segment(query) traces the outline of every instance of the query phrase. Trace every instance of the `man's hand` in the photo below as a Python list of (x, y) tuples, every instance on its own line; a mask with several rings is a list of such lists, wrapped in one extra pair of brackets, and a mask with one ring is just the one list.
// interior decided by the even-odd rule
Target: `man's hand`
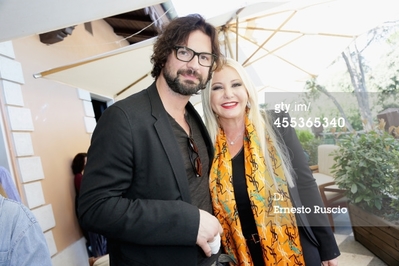
[(324, 261), (322, 262), (322, 266), (337, 266), (338, 264), (338, 259), (336, 258), (328, 261)]
[(223, 231), (222, 227), (216, 217), (205, 211), (200, 209), (200, 222), (198, 231), (197, 240), (196, 244), (201, 247), (205, 254), (209, 257), (211, 256), (211, 249), (208, 243), (212, 241), (217, 234), (221, 234)]

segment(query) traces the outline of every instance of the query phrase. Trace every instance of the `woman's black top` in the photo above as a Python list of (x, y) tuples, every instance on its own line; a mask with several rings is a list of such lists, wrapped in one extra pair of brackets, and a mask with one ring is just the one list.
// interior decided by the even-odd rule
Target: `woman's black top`
[[(259, 240), (257, 233), (257, 229), (248, 194), (246, 181), (245, 174), (245, 170), (244, 151), (242, 148), (239, 153), (234, 157), (232, 158), (233, 180), (233, 184), (236, 203), (238, 213), (241, 223), (243, 234), (247, 241), (246, 241), (250, 251), (251, 257), (253, 261), (255, 266), (264, 266), (264, 262), (262, 254), (262, 248), (259, 242), (258, 243), (254, 242)], [(253, 236), (251, 235), (256, 234)]]

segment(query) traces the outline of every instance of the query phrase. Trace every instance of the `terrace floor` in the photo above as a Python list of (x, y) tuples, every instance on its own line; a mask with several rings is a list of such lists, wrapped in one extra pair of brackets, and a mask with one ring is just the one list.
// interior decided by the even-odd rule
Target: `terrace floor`
[(366, 248), (354, 239), (350, 222), (349, 214), (348, 213), (344, 214), (341, 214), (334, 216), (335, 232), (335, 237), (342, 255), (338, 259), (338, 266), (384, 266), (388, 265), (383, 262)]

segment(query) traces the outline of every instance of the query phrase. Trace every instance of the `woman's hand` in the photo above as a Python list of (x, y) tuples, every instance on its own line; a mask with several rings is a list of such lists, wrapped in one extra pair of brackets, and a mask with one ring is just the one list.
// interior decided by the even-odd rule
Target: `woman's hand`
[(328, 261), (324, 261), (322, 262), (322, 266), (337, 266), (338, 264), (338, 259), (336, 258)]

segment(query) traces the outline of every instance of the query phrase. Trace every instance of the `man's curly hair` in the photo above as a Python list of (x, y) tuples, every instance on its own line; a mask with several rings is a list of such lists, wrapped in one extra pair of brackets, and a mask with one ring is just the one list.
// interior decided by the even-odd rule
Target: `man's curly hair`
[(154, 78), (158, 78), (166, 62), (168, 57), (176, 45), (186, 44), (189, 36), (193, 31), (199, 30), (210, 37), (212, 46), (212, 53), (216, 55), (217, 57), (214, 64), (209, 71), (209, 76), (207, 81), (209, 81), (211, 77), (212, 71), (220, 67), (221, 63), (221, 57), (219, 43), (216, 30), (213, 26), (205, 21), (203, 17), (197, 14), (193, 14), (183, 17), (179, 17), (173, 20), (163, 29), (154, 45), (154, 51), (151, 60), (153, 67), (151, 74)]

